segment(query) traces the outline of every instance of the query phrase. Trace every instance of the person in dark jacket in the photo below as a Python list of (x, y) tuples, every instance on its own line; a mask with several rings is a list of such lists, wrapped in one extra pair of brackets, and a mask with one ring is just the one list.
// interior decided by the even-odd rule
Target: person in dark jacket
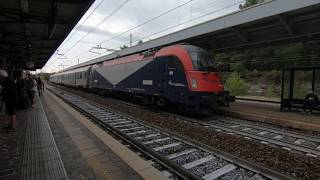
[(19, 76), (16, 83), (17, 91), (17, 109), (27, 109), (29, 106), (29, 101), (28, 96), (26, 90), (26, 84), (24, 79), (21, 75), (20, 78)]
[(37, 87), (39, 96), (41, 96), (44, 89), (44, 85), (42, 80), (39, 76), (37, 79)]
[(25, 81), (26, 85), (27, 92), (31, 102), (31, 107), (34, 108), (35, 106), (35, 95), (37, 91), (37, 83), (34, 79), (30, 73), (27, 73), (27, 77)]
[(16, 107), (16, 103), (17, 91), (15, 82), (9, 78), (7, 72), (4, 70), (0, 70), (0, 80), (3, 87), (3, 89), (1, 93), (3, 96), (3, 100), (4, 100), (7, 113), (9, 115), (10, 119), (10, 123), (7, 127), (3, 128), (7, 130), (11, 130), (15, 131), (16, 125), (16, 112), (15, 114)]

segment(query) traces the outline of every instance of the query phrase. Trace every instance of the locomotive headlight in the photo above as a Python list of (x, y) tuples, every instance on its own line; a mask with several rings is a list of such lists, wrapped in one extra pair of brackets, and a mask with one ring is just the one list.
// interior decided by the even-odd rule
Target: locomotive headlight
[(191, 77), (191, 82), (192, 88), (196, 89), (197, 87), (197, 80), (192, 78)]

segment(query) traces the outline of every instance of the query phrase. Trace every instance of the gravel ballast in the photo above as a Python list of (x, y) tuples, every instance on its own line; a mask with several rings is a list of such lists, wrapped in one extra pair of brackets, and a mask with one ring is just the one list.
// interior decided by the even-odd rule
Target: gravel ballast
[(85, 92), (65, 87), (57, 86), (58, 87), (102, 105), (120, 112), (127, 114), (140, 120), (184, 136), (212, 147), (254, 163), (260, 166), (266, 167), (288, 175), (298, 179), (320, 179), (320, 159), (293, 153), (283, 149), (266, 145), (254, 140), (246, 139), (242, 137), (222, 132), (218, 132), (213, 129), (205, 127), (201, 125), (182, 120), (168, 114), (163, 114), (157, 113), (141, 108), (135, 108), (119, 100), (108, 98), (103, 98), (90, 93)]

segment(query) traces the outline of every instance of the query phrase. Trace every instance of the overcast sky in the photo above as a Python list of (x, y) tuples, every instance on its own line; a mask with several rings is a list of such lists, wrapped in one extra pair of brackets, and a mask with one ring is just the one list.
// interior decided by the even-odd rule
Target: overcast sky
[[(57, 52), (51, 57), (43, 69), (44, 72), (55, 72), (77, 64), (79, 59), (80, 63), (105, 55), (112, 52), (103, 49), (91, 48), (100, 44), (102, 48), (119, 49), (123, 45), (130, 46), (130, 34), (132, 34), (133, 46), (140, 40), (147, 41), (200, 23), (238, 10), (238, 5), (244, 1), (238, 0), (96, 0), (64, 41), (59, 47)], [(164, 13), (175, 8), (177, 8), (168, 13), (145, 24), (143, 23)]]

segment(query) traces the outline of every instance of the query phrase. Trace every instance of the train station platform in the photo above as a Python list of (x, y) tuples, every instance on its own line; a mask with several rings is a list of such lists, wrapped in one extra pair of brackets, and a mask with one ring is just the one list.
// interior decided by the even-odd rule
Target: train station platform
[(252, 121), (267, 123), (277, 125), (283, 127), (287, 127), (295, 129), (310, 131), (320, 132), (320, 113), (316, 112), (312, 115), (301, 112), (295, 111), (297, 112), (280, 112), (280, 104), (276, 103), (271, 103), (259, 102), (244, 100), (236, 100), (236, 102), (230, 104), (230, 107), (220, 109), (216, 112), (218, 113), (229, 116), (245, 119)]
[(8, 180), (19, 179), (41, 180), (46, 179), (124, 179), (136, 180), (143, 179), (167, 179), (156, 169), (149, 163), (123, 145), (103, 130), (94, 124), (48, 91), (46, 91), (42, 97), (36, 97), (36, 107), (31, 109), (17, 111), (17, 126), (15, 132), (7, 131), (3, 129), (7, 124), (5, 116), (1, 116), (0, 127), (0, 179)]

